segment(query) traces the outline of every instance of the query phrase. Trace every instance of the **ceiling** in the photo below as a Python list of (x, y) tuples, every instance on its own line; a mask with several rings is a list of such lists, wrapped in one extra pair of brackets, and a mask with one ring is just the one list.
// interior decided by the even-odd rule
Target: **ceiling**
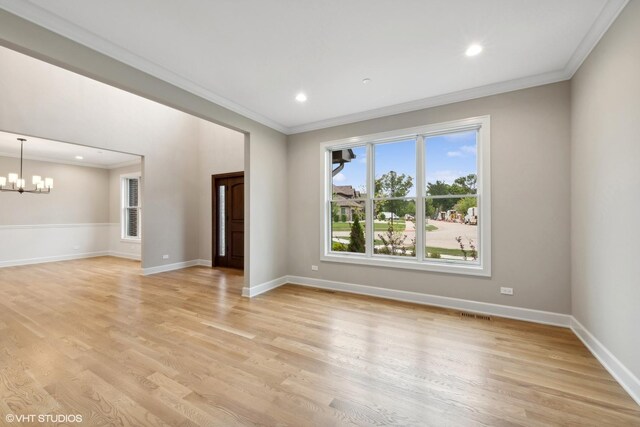
[[(282, 0), (55, 0), (0, 0), (0, 6), (13, 13), (182, 88), (286, 133), (294, 133), (396, 113), (569, 79), (624, 6), (628, 0), (328, 0), (318, 1)], [(464, 51), (472, 43), (481, 43), (485, 50), (476, 57), (466, 57)], [(307, 94), (309, 100), (302, 105), (293, 99), (300, 90)], [(363, 78), (371, 78), (371, 83), (363, 84)]]
[[(24, 144), (24, 158), (28, 159), (83, 166), (110, 169), (138, 163), (142, 160), (140, 156), (105, 150), (73, 144), (19, 135), (0, 131), (0, 156), (20, 158), (20, 144), (16, 138), (23, 138), (27, 140)], [(7, 173), (16, 171), (0, 171), (0, 176)], [(82, 156), (83, 160), (78, 160), (75, 156)]]

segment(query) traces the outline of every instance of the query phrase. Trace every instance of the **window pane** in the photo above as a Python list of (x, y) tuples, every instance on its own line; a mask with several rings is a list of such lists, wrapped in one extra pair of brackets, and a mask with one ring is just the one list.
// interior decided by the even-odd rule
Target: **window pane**
[(226, 222), (225, 190), (225, 185), (219, 186), (218, 205), (218, 220), (219, 224), (218, 233), (218, 238), (219, 244), (218, 251), (218, 255), (222, 257), (226, 255), (226, 230), (225, 226)]
[(415, 138), (395, 142), (378, 144), (374, 145), (375, 161), (375, 198), (390, 197), (408, 197), (415, 196), (416, 156)]
[(366, 193), (366, 146), (361, 146), (348, 149), (333, 150), (331, 153), (332, 159), (332, 176), (333, 198), (340, 198), (340, 195), (345, 194), (353, 198), (354, 192), (361, 193)]
[(129, 207), (138, 207), (138, 193), (139, 183), (138, 179), (132, 178), (134, 179), (127, 179), (128, 196), (127, 198)]
[(331, 251), (338, 252), (342, 252), (365, 253), (366, 242), (365, 233), (365, 202), (362, 200), (347, 200), (341, 201), (331, 202)]
[(138, 208), (127, 208), (125, 212), (126, 218), (125, 217), (126, 237), (138, 237)]
[(425, 203), (425, 243), (426, 247), (425, 256), (431, 260), (437, 260), (472, 263), (479, 263), (479, 236), (478, 231), (479, 215), (477, 197), (452, 197), (446, 198), (427, 199)]
[(426, 195), (476, 194), (477, 160), (477, 130), (425, 137), (425, 171)]
[(414, 257), (416, 241), (415, 234), (415, 199), (403, 199), (399, 200), (374, 201), (374, 211), (376, 215), (374, 222), (374, 253), (388, 255)]

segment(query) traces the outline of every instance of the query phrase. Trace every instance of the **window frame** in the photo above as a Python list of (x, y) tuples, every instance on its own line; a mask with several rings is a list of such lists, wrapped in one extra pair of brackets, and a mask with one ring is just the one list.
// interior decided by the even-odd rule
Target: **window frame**
[[(491, 178), (490, 155), (490, 116), (487, 115), (416, 127), (325, 142), (320, 145), (320, 168), (321, 172), (320, 187), (320, 225), (321, 261), (418, 270), (446, 273), (491, 277)], [(375, 196), (372, 191), (375, 187), (375, 163), (373, 146), (380, 143), (398, 141), (408, 138), (416, 137), (416, 176), (415, 183), (416, 197), (416, 230), (424, 229), (425, 222), (424, 211), (426, 197), (425, 152), (425, 137), (459, 132), (477, 129), (477, 191), (478, 209), (480, 220), (478, 225), (479, 251), (479, 263), (465, 264), (459, 262), (442, 260), (435, 261), (425, 258), (425, 233), (416, 233), (416, 257), (402, 257), (390, 255), (373, 254), (374, 236), (372, 215)], [(364, 254), (331, 251), (331, 234), (332, 163), (331, 150), (346, 149), (366, 145), (366, 177), (365, 222), (366, 249)]]
[[(120, 229), (121, 241), (129, 243), (140, 243), (142, 238), (142, 177), (140, 172), (136, 172), (134, 173), (129, 173), (120, 175), (120, 198), (121, 202), (120, 217)], [(128, 209), (137, 209), (138, 213), (137, 230), (137, 237), (127, 236), (126, 229), (126, 213)], [(129, 194), (128, 183), (131, 179), (138, 179), (138, 204), (135, 208), (128, 205), (128, 198)]]

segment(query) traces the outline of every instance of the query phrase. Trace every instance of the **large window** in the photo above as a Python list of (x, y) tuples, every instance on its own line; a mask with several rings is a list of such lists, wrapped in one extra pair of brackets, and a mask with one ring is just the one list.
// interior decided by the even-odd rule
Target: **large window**
[(481, 117), (323, 144), (323, 178), (325, 185), (323, 197), (323, 260), (490, 276), (490, 204), (489, 117)]
[(131, 240), (141, 240), (141, 179), (140, 174), (132, 174), (130, 175), (122, 175), (121, 180), (122, 210), (121, 225), (121, 233), (122, 239)]

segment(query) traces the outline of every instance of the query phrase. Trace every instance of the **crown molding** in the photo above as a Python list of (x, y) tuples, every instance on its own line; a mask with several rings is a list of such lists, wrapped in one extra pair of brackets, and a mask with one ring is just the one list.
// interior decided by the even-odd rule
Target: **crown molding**
[(491, 84), (427, 98), (352, 114), (346, 115), (289, 128), (289, 135), (316, 130), (399, 114), (470, 100), (532, 87), (544, 85), (566, 80), (570, 78), (564, 70), (560, 70), (513, 80)]
[(565, 71), (571, 79), (577, 71), (619, 15), (629, 2), (629, 0), (608, 0), (599, 14), (594, 23), (576, 49), (565, 67)]
[(555, 71), (468, 89), (347, 115), (290, 127), (285, 126), (206, 89), (198, 84), (167, 69), (72, 23), (64, 18), (49, 12), (28, 1), (20, 0), (0, 0), (0, 6), (9, 12), (85, 46), (180, 88), (264, 125), (288, 135), (336, 126), (429, 108), (557, 82), (571, 79), (575, 73), (630, 0), (608, 0), (591, 27), (576, 49), (563, 69)]

